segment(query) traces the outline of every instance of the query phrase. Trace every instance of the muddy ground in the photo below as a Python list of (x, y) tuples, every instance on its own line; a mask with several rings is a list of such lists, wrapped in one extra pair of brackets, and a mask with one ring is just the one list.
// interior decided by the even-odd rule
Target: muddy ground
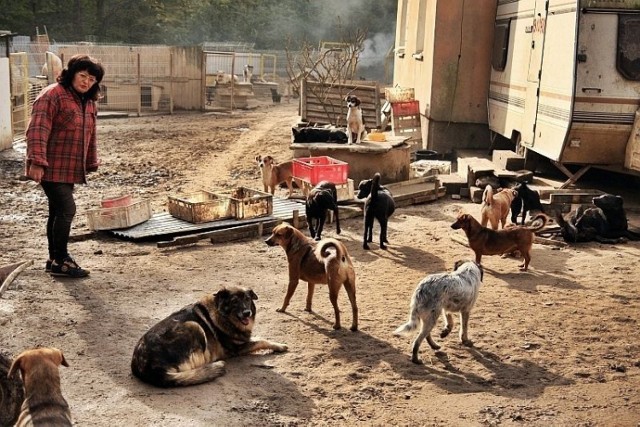
[[(62, 387), (77, 426), (405, 425), (432, 425), (637, 426), (640, 421), (640, 344), (637, 337), (640, 294), (637, 266), (640, 250), (638, 242), (610, 246), (594, 243), (564, 248), (535, 245), (529, 273), (518, 272), (518, 259), (485, 256), (485, 278), (469, 327), (474, 349), (459, 344), (456, 327), (436, 354), (424, 343), (420, 353), (426, 364), (419, 366), (410, 363), (411, 336), (396, 338), (391, 332), (407, 318), (409, 299), (418, 281), (427, 274), (450, 269), (456, 259), (471, 257), (471, 250), (450, 238), (460, 233), (449, 228), (460, 209), (478, 215), (478, 205), (445, 197), (436, 202), (399, 209), (390, 222), (389, 251), (361, 249), (362, 218), (345, 219), (339, 239), (346, 244), (356, 265), (360, 331), (332, 330), (333, 314), (326, 287), (317, 288), (313, 313), (304, 312), (305, 286), (299, 286), (286, 315), (275, 311), (281, 304), (287, 281), (287, 266), (283, 249), (266, 246), (260, 238), (213, 245), (208, 240), (174, 249), (158, 249), (155, 243), (131, 243), (100, 233), (70, 244), (73, 255), (92, 275), (84, 280), (55, 279), (44, 273), (46, 250), (45, 226), (47, 203), (39, 186), (18, 179), (22, 166), (20, 151), (8, 150), (0, 154), (0, 242), (3, 264), (26, 260), (35, 261), (0, 299), (0, 350), (11, 356), (36, 345), (62, 348), (71, 367), (61, 369)], [(72, 234), (79, 237), (88, 234), (85, 211), (98, 205), (100, 198), (130, 192), (151, 201), (155, 213), (166, 209), (166, 196), (201, 189), (244, 185), (260, 189), (259, 173), (253, 161), (255, 154), (271, 154), (281, 161), (290, 158), (290, 126), (298, 120), (293, 102), (225, 115), (189, 114), (99, 120), (99, 150), (103, 165), (86, 186), (76, 188), (78, 211)], [(228, 374), (212, 383), (183, 389), (158, 389), (141, 383), (130, 374), (130, 358), (135, 343), (148, 328), (163, 317), (225, 284), (243, 284), (259, 295), (256, 335), (289, 344), (289, 353), (252, 355), (228, 361)], [(345, 292), (339, 297), (345, 326), (352, 320)], [(326, 226), (325, 236), (336, 236), (333, 224)]]

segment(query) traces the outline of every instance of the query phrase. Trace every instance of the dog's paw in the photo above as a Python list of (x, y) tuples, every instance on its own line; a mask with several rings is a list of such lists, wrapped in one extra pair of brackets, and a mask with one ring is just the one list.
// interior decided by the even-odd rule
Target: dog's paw
[(451, 330), (450, 328), (443, 328), (440, 334), (440, 338), (445, 338), (450, 334)]
[(277, 312), (283, 313), (286, 312), (286, 307), (280, 307), (282, 308), (277, 308), (276, 311)]
[(313, 239), (316, 241), (320, 241), (321, 239), (322, 238), (318, 235)]
[(462, 344), (465, 346), (469, 347), (473, 347), (474, 345), (473, 341), (472, 341), (468, 339), (464, 339), (463, 341), (462, 339)]
[(288, 347), (286, 344), (278, 343), (272, 343), (272, 348), (274, 352), (280, 352), (278, 353), (286, 352), (288, 351)]
[(423, 362), (420, 358), (416, 357), (412, 357), (411, 359), (412, 363), (419, 365), (423, 365)]
[(341, 325), (338, 323), (336, 323), (332, 326), (334, 330), (338, 330), (341, 329)]
[(366, 243), (362, 245), (363, 249), (368, 250), (370, 249), (368, 245)]
[(382, 244), (381, 242), (380, 247), (382, 250), (387, 250), (387, 246), (383, 243)]
[(355, 331), (354, 332), (358, 330), (358, 328), (357, 324), (352, 324), (351, 328), (350, 329), (351, 331)]

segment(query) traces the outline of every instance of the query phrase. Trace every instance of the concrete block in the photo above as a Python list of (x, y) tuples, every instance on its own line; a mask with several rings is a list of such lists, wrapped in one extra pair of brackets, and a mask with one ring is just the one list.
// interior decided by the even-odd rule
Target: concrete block
[(492, 161), (498, 169), (503, 169), (511, 171), (516, 171), (524, 168), (525, 160), (523, 156), (521, 156), (514, 152), (509, 150), (494, 150), (492, 156)]
[(484, 191), (482, 188), (474, 186), (470, 186), (469, 188), (470, 192), (470, 196), (471, 200), (475, 203), (482, 203), (482, 196)]

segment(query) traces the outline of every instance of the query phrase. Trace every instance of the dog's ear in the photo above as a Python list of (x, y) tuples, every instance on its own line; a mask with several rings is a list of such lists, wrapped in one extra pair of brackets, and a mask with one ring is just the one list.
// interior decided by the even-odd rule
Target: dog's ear
[(293, 127), (292, 126), (292, 131), (293, 135), (297, 135), (299, 132), (299, 130), (297, 128)]
[(60, 365), (67, 367), (69, 367), (69, 365), (65, 358), (63, 353), (61, 350), (57, 350), (59, 354), (60, 360)]
[(11, 378), (15, 373), (19, 368), (20, 370), (22, 375), (22, 368), (21, 364), (23, 355), (20, 355), (13, 361), (8, 373), (8, 378)]
[(221, 304), (221, 302), (227, 300), (230, 295), (230, 291), (226, 288), (223, 287), (214, 293), (213, 294), (214, 305), (219, 308)]
[(259, 162), (262, 160), (261, 155), (256, 155), (255, 158), (256, 161)]
[(453, 271), (456, 271), (461, 265), (465, 263), (465, 261), (463, 260), (458, 260), (454, 263), (454, 267)]
[(248, 296), (249, 295), (252, 300), (258, 300), (258, 297), (256, 293), (251, 289), (250, 289), (248, 290), (247, 291)]

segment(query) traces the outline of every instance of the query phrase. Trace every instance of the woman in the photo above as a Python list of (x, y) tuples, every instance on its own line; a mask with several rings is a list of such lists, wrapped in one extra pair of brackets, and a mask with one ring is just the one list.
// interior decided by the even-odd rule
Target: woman
[(95, 59), (85, 55), (75, 55), (69, 61), (54, 84), (48, 86), (39, 94), (34, 103), (30, 122), (26, 133), (27, 145), (26, 175), (41, 185), (48, 199), (49, 213), (47, 224), (47, 233), (49, 257), (45, 270), (53, 275), (77, 278), (89, 276), (89, 272), (78, 265), (70, 255), (67, 248), (70, 234), (71, 224), (76, 212), (76, 207), (73, 195), (74, 184), (86, 182), (86, 174), (97, 170), (99, 163), (96, 144), (96, 126), (97, 108), (96, 103), (100, 90), (99, 84), (104, 76), (104, 69)]

